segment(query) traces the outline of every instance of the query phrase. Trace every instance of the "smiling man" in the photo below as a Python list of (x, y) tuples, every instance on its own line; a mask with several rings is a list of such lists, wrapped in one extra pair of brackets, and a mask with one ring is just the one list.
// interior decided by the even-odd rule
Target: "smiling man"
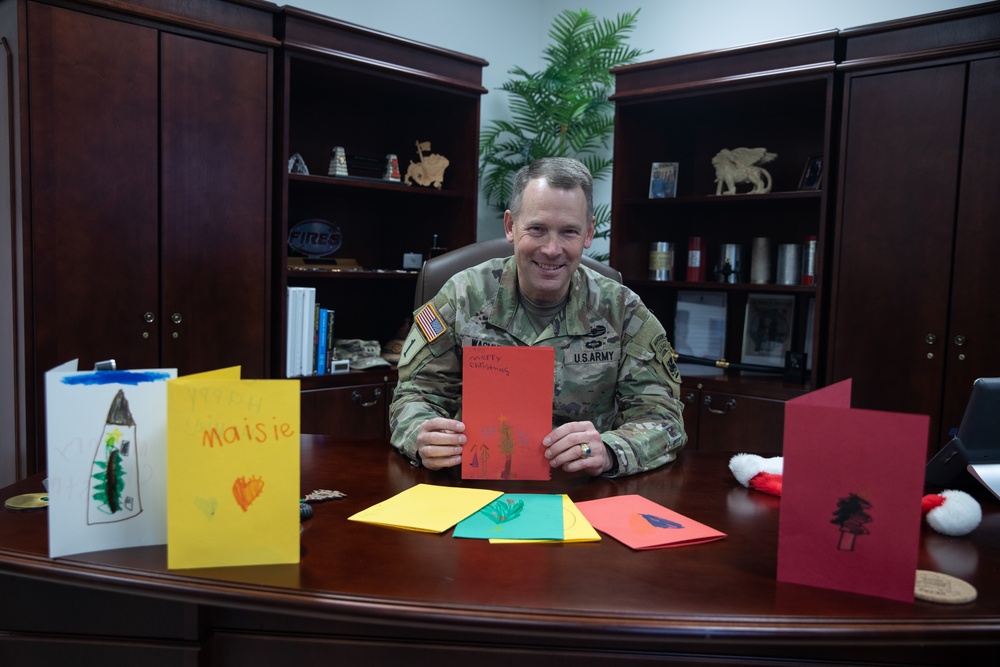
[(581, 162), (567, 158), (545, 158), (519, 170), (515, 178), (513, 197), (504, 216), (505, 237), (514, 245), (514, 257), (491, 260), (453, 276), (430, 302), (417, 311), (416, 318), (399, 363), (399, 380), (390, 409), (391, 443), (414, 462), (435, 470), (460, 464), (466, 438), (464, 424), (460, 421), (462, 348), (471, 345), (534, 345), (555, 348), (553, 430), (542, 441), (552, 468), (618, 477), (652, 469), (672, 460), (687, 440), (678, 398), (680, 379), (663, 326), (630, 289), (581, 265), (581, 258), (594, 239), (593, 184), (591, 174)]

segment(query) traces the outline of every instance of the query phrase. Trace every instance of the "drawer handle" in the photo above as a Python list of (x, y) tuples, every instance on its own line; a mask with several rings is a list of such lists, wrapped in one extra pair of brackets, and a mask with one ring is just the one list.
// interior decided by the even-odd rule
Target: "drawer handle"
[(726, 414), (727, 412), (736, 408), (736, 400), (731, 398), (725, 402), (724, 409), (717, 409), (712, 407), (712, 396), (706, 396), (704, 400), (704, 404), (711, 413), (721, 415)]
[(351, 396), (355, 402), (359, 403), (360, 407), (365, 408), (372, 407), (377, 405), (382, 394), (381, 389), (377, 388), (373, 391), (374, 399), (369, 402), (363, 402), (361, 391), (353, 391)]

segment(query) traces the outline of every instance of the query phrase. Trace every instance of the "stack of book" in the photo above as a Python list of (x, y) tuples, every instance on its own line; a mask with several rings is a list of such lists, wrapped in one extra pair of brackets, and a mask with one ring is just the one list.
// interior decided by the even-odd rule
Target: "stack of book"
[(311, 287), (293, 287), (288, 288), (288, 306), (286, 348), (286, 377), (296, 377), (327, 374), (333, 357), (334, 310), (321, 307), (316, 300), (316, 289)]

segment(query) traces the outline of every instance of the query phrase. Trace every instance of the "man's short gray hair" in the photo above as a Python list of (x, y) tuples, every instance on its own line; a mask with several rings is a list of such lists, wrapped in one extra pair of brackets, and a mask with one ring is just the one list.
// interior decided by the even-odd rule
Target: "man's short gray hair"
[(572, 190), (578, 187), (582, 189), (585, 196), (587, 208), (587, 223), (591, 221), (594, 215), (593, 194), (593, 178), (588, 168), (578, 160), (572, 158), (551, 157), (540, 159), (518, 170), (514, 178), (514, 186), (509, 208), (514, 217), (518, 216), (523, 200), (524, 191), (531, 180), (544, 179), (551, 187), (566, 190)]

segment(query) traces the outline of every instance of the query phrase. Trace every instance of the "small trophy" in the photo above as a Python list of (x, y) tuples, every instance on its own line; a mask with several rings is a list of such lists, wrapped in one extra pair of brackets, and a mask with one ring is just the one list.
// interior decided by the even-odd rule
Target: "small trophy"
[(399, 169), (398, 158), (396, 154), (386, 154), (386, 164), (383, 179), (397, 183), (401, 181), (401, 177)]
[(348, 176), (347, 162), (344, 148), (336, 145), (333, 149), (328, 171), (328, 176)]

